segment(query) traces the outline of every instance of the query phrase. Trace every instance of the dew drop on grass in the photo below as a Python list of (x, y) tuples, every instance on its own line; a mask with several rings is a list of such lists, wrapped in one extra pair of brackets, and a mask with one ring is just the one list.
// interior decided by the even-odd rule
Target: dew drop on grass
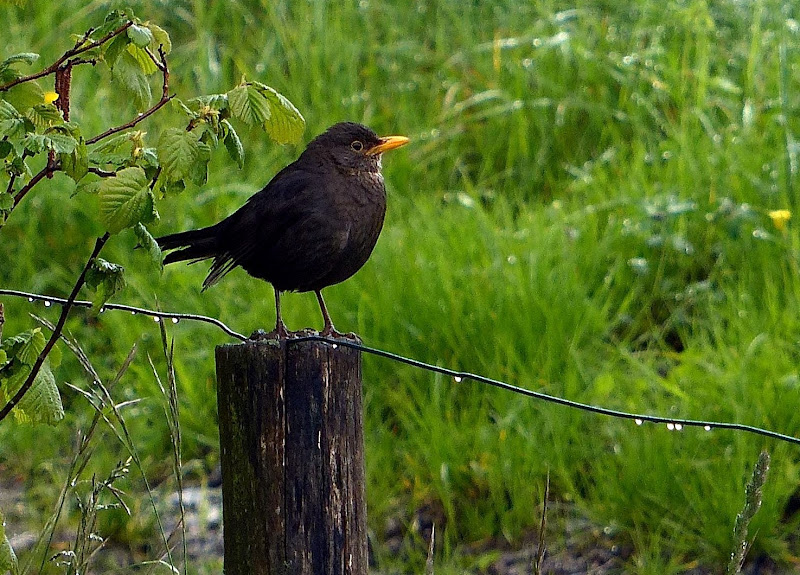
[(643, 424), (643, 420), (638, 418), (637, 417), (634, 421), (637, 426), (641, 426)]

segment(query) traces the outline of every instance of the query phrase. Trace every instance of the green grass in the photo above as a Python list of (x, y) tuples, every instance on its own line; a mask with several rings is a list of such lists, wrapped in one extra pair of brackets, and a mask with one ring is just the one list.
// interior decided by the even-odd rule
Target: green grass
[[(778, 2), (560, 2), (411, 3), (374, 0), (358, 3), (194, 2), (173, 10), (155, 2), (133, 3), (137, 14), (165, 26), (173, 37), (172, 87), (181, 97), (226, 90), (243, 75), (272, 85), (291, 99), (306, 116), (308, 138), (341, 118), (365, 121), (380, 132), (409, 134), (414, 144), (384, 158), (390, 201), (387, 224), (371, 261), (355, 278), (326, 292), (338, 328), (359, 332), (367, 344), (580, 401), (659, 415), (736, 421), (800, 434), (798, 235), (792, 224), (782, 233), (766, 214), (781, 207), (795, 211), (799, 44), (796, 7)], [(762, 508), (753, 520), (754, 550), (783, 563), (797, 560), (797, 517), (782, 514), (800, 479), (798, 448), (732, 432), (681, 430), (614, 421), (419, 372), (375, 358), (364, 358), (369, 524), (380, 536), (387, 517), (433, 503), (448, 516), (440, 535), (443, 569), (465, 564), (464, 547), (492, 537), (518, 543), (537, 523), (545, 476), (551, 472), (551, 497), (572, 502), (635, 549), (627, 569), (635, 573), (671, 573), (697, 562), (721, 570), (731, 550), (733, 524), (752, 465), (763, 447), (773, 455)], [(70, 185), (59, 176), (32, 192), (0, 233), (0, 285), (61, 295), (67, 291), (101, 229), (92, 197), (66, 198)], [(109, 245), (107, 257), (126, 266), (131, 284), (119, 301), (216, 316), (244, 334), (274, 322), (271, 289), (237, 271), (208, 293), (199, 293), (205, 267), (172, 267), (159, 276), (124, 234)], [(108, 312), (97, 323), (78, 312), (68, 325), (107, 378), (137, 341), (141, 352), (117, 391), (121, 398), (144, 398), (125, 415), (153, 476), (168, 475), (169, 440), (158, 391), (144, 354), (161, 359), (159, 336), (151, 320)], [(199, 477), (218, 460), (212, 346), (227, 340), (215, 329), (183, 322), (174, 328), (185, 455)], [(244, 134), (248, 160), (241, 172), (216, 159), (209, 185), (161, 203), (161, 234), (222, 219), (299, 152), (296, 148), (278, 148), (254, 131)], [(0, 464), (29, 477), (32, 500), (43, 509), (68, 451), (73, 426), (89, 417), (84, 401), (64, 388), (69, 420), (57, 429), (0, 424)], [(68, 38), (104, 16), (106, 5), (60, 2), (41, 9), (29, 1), (20, 8), (2, 4), (3, 54), (39, 50), (45, 63), (72, 44)], [(89, 133), (128, 118), (127, 110), (100, 69), (76, 72), (74, 105)], [(289, 295), (284, 306), (289, 327), (322, 326), (312, 295)], [(6, 297), (7, 335), (32, 326), (27, 312), (54, 313)], [(87, 382), (67, 353), (56, 376), (85, 386)], [(121, 452), (111, 441), (97, 450), (95, 465), (112, 467)], [(404, 563), (409, 570), (424, 563), (424, 544)], [(127, 527), (130, 540), (148, 537), (147, 530)], [(143, 128), (155, 136), (160, 126), (154, 121)]]

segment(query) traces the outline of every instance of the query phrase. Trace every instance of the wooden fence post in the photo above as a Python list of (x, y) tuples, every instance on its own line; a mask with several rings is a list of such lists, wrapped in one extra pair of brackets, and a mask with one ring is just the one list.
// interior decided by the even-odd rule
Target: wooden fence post
[(216, 347), (219, 419), (223, 488), (224, 568), (226, 575), (367, 575), (368, 568), (362, 409), (361, 356), (359, 350), (317, 341), (289, 342), (247, 342)]

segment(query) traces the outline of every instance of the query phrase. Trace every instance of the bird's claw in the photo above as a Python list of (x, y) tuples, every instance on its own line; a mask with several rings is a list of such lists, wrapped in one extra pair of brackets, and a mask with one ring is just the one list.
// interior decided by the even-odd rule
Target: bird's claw
[(285, 340), (297, 338), (299, 333), (289, 331), (285, 325), (280, 325), (269, 332), (266, 332), (262, 329), (258, 329), (253, 332), (248, 339), (254, 341), (277, 340)]
[(322, 337), (334, 339), (340, 339), (349, 340), (359, 344), (363, 343), (362, 342), (361, 338), (356, 334), (352, 332), (343, 333), (338, 331), (331, 325), (326, 327), (321, 331), (319, 332), (319, 336)]

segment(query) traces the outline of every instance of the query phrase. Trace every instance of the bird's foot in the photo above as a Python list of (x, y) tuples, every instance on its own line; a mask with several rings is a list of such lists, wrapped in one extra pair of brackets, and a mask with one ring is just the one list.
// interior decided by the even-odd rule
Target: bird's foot
[(356, 334), (352, 332), (343, 333), (338, 331), (331, 325), (326, 327), (318, 333), (322, 337), (336, 339), (340, 339), (349, 340), (359, 344), (363, 343), (362, 342), (361, 338)]
[(292, 339), (298, 337), (297, 333), (289, 331), (284, 324), (278, 324), (274, 329), (269, 332), (266, 332), (262, 329), (257, 329), (250, 335), (249, 339), (254, 341), (275, 340), (283, 340)]

